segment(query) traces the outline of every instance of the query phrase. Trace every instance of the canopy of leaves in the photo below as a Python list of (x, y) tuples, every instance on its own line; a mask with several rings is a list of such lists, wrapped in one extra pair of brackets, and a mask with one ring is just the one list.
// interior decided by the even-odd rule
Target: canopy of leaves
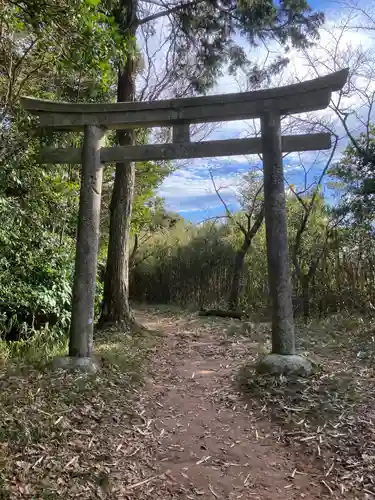
[(174, 91), (178, 92), (181, 88), (181, 82), (188, 82), (186, 89), (201, 93), (210, 89), (226, 66), (231, 74), (241, 67), (246, 71), (253, 85), (257, 85), (272, 72), (277, 71), (288, 61), (284, 57), (279, 58), (264, 70), (254, 66), (248, 56), (240, 37), (253, 47), (265, 45), (269, 42), (276, 41), (287, 50), (291, 47), (305, 47), (318, 36), (318, 29), (323, 21), (323, 13), (313, 12), (305, 0), (283, 0), (279, 1), (269, 0), (201, 0), (166, 2), (162, 0), (153, 2), (140, 2), (137, 24), (150, 35), (155, 33), (155, 20), (165, 17), (166, 44), (169, 48), (166, 56), (169, 78), (178, 83)]

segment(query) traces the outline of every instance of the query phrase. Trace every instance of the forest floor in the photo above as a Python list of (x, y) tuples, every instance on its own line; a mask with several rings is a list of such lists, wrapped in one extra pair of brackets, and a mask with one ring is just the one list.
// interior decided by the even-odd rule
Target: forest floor
[(257, 358), (270, 351), (270, 324), (245, 323), (234, 320), (199, 317), (195, 315), (161, 308), (138, 313), (139, 320), (149, 328), (163, 331), (167, 335), (162, 347), (156, 350), (152, 367), (153, 373), (143, 402), (159, 435), (156, 458), (176, 488), (176, 498), (193, 499), (262, 499), (375, 498), (375, 434), (373, 424), (375, 414), (372, 358), (374, 339), (363, 321), (341, 317), (303, 327), (300, 336), (305, 339), (299, 346), (299, 351), (313, 357), (319, 368), (312, 380), (290, 380), (256, 376), (251, 368)]
[(373, 360), (375, 331), (361, 319), (338, 317), (301, 328), (299, 350), (313, 357), (319, 368), (310, 380), (259, 377), (247, 366), (270, 349), (269, 324), (244, 323), (234, 320), (199, 317), (195, 314), (161, 307), (137, 309), (137, 319), (152, 331), (148, 334), (132, 337), (113, 331), (95, 338), (97, 353), (102, 357), (103, 367), (97, 376), (61, 373), (30, 366), (3, 366), (0, 375), (0, 499), (51, 500), (59, 499), (164, 500), (305, 499), (332, 498), (375, 499), (375, 387)]

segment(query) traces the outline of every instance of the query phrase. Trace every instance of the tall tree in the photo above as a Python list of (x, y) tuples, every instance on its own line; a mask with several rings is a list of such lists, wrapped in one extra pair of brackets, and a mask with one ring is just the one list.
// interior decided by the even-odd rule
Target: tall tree
[(41, 314), (46, 318), (51, 314), (67, 326), (70, 313), (70, 282), (73, 268), (79, 184), (79, 172), (71, 165), (43, 167), (36, 160), (41, 141), (69, 146), (76, 144), (78, 138), (69, 133), (64, 138), (57, 132), (42, 138), (30, 134), (30, 121), (18, 103), (21, 94), (51, 99), (71, 101), (108, 101), (113, 93), (112, 88), (116, 77), (111, 61), (122, 60), (126, 49), (123, 38), (118, 34), (117, 25), (108, 15), (97, 11), (97, 2), (92, 0), (39, 0), (15, 0), (11, 2), (0, 0), (0, 215), (3, 222), (0, 237), (0, 266), (1, 312), (8, 316), (26, 316), (29, 326), (38, 326), (36, 321)]
[(210, 174), (214, 189), (225, 210), (225, 216), (241, 234), (242, 240), (240, 245), (236, 250), (234, 257), (230, 288), (228, 298), (228, 306), (229, 310), (235, 311), (238, 306), (240, 295), (240, 285), (245, 262), (245, 258), (251, 246), (252, 242), (262, 225), (264, 218), (263, 183), (260, 181), (256, 171), (250, 171), (246, 174), (242, 176), (242, 186), (238, 188), (239, 194), (239, 200), (241, 208), (241, 212), (236, 214), (232, 213), (220, 192), (220, 188), (216, 184), (211, 169)]
[[(158, 22), (164, 22), (166, 57), (167, 64), (171, 61), (168, 54), (172, 54), (173, 65), (165, 68), (172, 74), (174, 82), (179, 82), (178, 89), (183, 81), (191, 93), (204, 93), (212, 87), (226, 65), (230, 73), (241, 67), (246, 67), (250, 76), (258, 68), (253, 68), (242, 47), (235, 41), (240, 34), (253, 46), (275, 40), (287, 49), (291, 46), (306, 47), (311, 39), (316, 37), (324, 16), (320, 13), (313, 13), (305, 0), (284, 0), (277, 2), (270, 0), (243, 1), (225, 0), (219, 2), (214, 0), (199, 0), (167, 2), (157, 0), (120, 0), (113, 5), (120, 32), (133, 44), (133, 48), (118, 72), (118, 101), (132, 101), (136, 98), (135, 79), (138, 68), (139, 53), (136, 46), (138, 29), (153, 31)], [(132, 319), (128, 298), (129, 240), (135, 172), (134, 164), (117, 164), (111, 207), (110, 233), (104, 295), (103, 323), (117, 322), (129, 325)], [(135, 134), (131, 131), (117, 133), (119, 144), (133, 144)], [(280, 65), (280, 59), (275, 64)]]
[(359, 137), (351, 139), (341, 158), (329, 171), (330, 175), (337, 181), (336, 185), (342, 193), (341, 201), (336, 211), (340, 214), (345, 217), (348, 222), (358, 224), (364, 224), (371, 228), (375, 215), (375, 127), (370, 123), (366, 132), (361, 133)]

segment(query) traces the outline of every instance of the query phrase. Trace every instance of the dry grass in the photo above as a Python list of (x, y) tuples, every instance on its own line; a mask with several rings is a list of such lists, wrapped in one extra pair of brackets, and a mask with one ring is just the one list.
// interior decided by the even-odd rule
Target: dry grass
[[(319, 367), (316, 374), (310, 379), (290, 379), (256, 375), (253, 369), (255, 355), (252, 362), (242, 365), (236, 378), (247, 401), (257, 399), (260, 413), (269, 416), (274, 425), (276, 438), (315, 456), (322, 468), (322, 482), (331, 494), (339, 490), (343, 495), (347, 492), (360, 492), (369, 498), (375, 498), (375, 385), (373, 359), (374, 355), (374, 330), (371, 326), (371, 322), (356, 318), (337, 316), (319, 323), (313, 323), (308, 326), (299, 325), (300, 352), (313, 357)], [(258, 329), (253, 329), (250, 335), (255, 342), (261, 342)], [(264, 325), (260, 329), (264, 340)]]
[[(134, 499), (172, 498), (168, 490), (168, 479), (155, 466), (153, 426), (142, 405), (142, 377), (150, 348), (155, 342), (155, 336), (146, 335), (126, 336), (120, 332), (110, 330), (96, 339), (97, 354), (103, 358), (103, 368), (97, 376), (51, 372), (32, 365), (13, 365), (10, 359), (0, 370), (0, 500), (17, 499)], [(176, 338), (187, 342), (186, 336), (206, 330), (219, 339), (216, 349), (224, 350), (226, 357), (237, 372), (236, 383), (240, 382), (243, 404), (259, 414), (259, 418), (268, 417), (272, 423), (273, 437), (314, 456), (322, 469), (321, 481), (329, 494), (336, 495), (339, 491), (345, 498), (351, 491), (358, 492), (358, 498), (375, 498), (375, 386), (373, 365), (375, 332), (370, 323), (361, 319), (340, 316), (307, 326), (299, 325), (299, 350), (315, 360), (319, 368), (313, 378), (288, 380), (255, 375), (251, 365), (270, 348), (270, 328), (268, 324), (254, 324), (225, 319), (199, 318), (195, 314), (169, 309), (149, 308), (147, 312), (149, 323), (157, 328), (166, 324), (175, 331)], [(238, 386), (227, 386), (211, 396), (233, 407), (233, 393), (238, 391)], [(207, 356), (215, 356), (214, 349), (206, 346)], [(304, 473), (297, 469), (293, 474)]]
[(13, 363), (4, 366), (0, 374), (1, 391), (0, 396), (0, 499), (25, 499), (128, 498), (124, 495), (140, 489), (143, 498), (148, 498), (147, 493), (150, 489), (150, 478), (156, 474), (148, 460), (151, 452), (149, 426), (137, 401), (138, 390), (141, 386), (142, 372), (150, 344), (150, 338), (137, 336), (131, 337), (112, 330), (96, 339), (96, 353), (102, 357), (103, 368), (97, 377), (75, 373), (52, 372), (47, 369), (41, 370), (32, 365), (22, 366)]

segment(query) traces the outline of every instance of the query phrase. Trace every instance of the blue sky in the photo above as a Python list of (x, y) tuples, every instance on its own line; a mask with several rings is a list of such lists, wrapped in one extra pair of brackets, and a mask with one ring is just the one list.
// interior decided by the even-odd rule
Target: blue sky
[[(207, 218), (223, 214), (225, 210), (214, 190), (209, 173), (212, 169), (216, 184), (229, 207), (233, 210), (239, 208), (237, 188), (241, 183), (241, 175), (254, 168), (261, 177), (261, 165), (259, 157), (223, 157), (221, 158), (197, 159), (179, 164), (175, 173), (168, 177), (161, 186), (158, 194), (165, 198), (167, 208), (177, 212), (193, 222), (199, 222)], [(353, 10), (343, 8), (343, 4), (330, 0), (318, 1), (314, 0), (310, 6), (326, 11), (326, 24), (321, 33), (321, 41), (305, 55), (292, 50), (289, 56), (291, 63), (281, 76), (276, 78), (273, 86), (283, 85), (303, 79), (308, 79), (323, 75), (355, 63), (357, 50), (369, 50), (375, 54), (375, 32), (342, 30), (343, 23), (352, 15), (351, 21), (357, 25), (361, 21), (357, 14), (353, 18)], [(286, 181), (293, 184), (301, 190), (318, 178), (327, 161), (330, 151), (324, 152), (293, 153), (284, 158), (284, 166)], [(358, 92), (352, 88), (340, 105), (352, 113), (348, 122), (350, 129), (356, 134), (362, 130), (367, 118), (368, 104), (363, 96), (364, 89), (368, 92), (369, 87), (368, 80), (374, 81), (373, 74), (352, 81), (363, 93)], [(205, 139), (217, 139), (251, 137), (259, 128), (257, 121), (236, 121), (223, 124), (215, 128)], [(335, 114), (328, 109), (301, 117), (313, 122), (324, 120), (341, 138), (334, 159), (338, 159), (348, 141), (346, 135)], [(246, 83), (244, 78), (233, 78), (225, 73), (211, 93), (217, 94), (245, 90)], [(265, 51), (259, 50), (251, 53), (253, 59), (261, 62), (265, 58)], [(325, 184), (324, 191), (330, 203), (335, 202), (334, 194)], [(299, 125), (294, 125), (296, 134), (307, 131)], [(271, 47), (272, 56), (276, 56), (279, 49)], [(340, 40), (337, 51), (329, 50), (337, 46), (338, 35)], [(366, 1), (360, 1), (361, 8), (366, 8)], [(363, 75), (362, 67), (358, 69), (359, 74)], [(372, 65), (367, 60), (366, 68)], [(335, 95), (332, 102), (338, 102)], [(197, 136), (191, 140), (200, 140)]]

